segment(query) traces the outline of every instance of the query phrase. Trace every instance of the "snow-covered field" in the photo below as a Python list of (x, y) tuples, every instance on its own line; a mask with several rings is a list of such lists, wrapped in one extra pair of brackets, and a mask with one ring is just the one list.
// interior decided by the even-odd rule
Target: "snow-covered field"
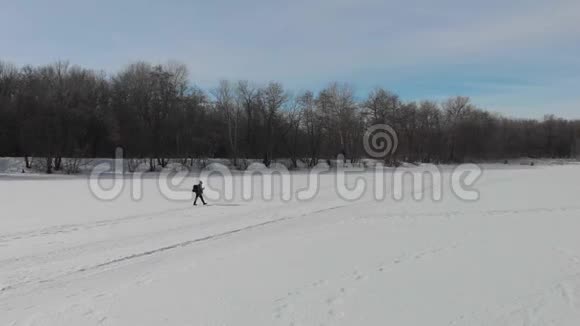
[[(580, 325), (580, 165), (532, 167), (488, 165), (474, 187), (480, 192), (480, 200), (469, 202), (458, 199), (444, 186), (442, 202), (416, 201), (409, 195), (399, 202), (389, 198), (376, 202), (371, 192), (356, 201), (346, 201), (336, 194), (333, 174), (322, 175), (318, 195), (309, 201), (253, 200), (218, 201), (207, 207), (192, 207), (189, 201), (171, 201), (160, 194), (154, 177), (144, 179), (142, 200), (132, 201), (129, 186), (118, 199), (109, 202), (97, 200), (90, 191), (86, 177), (0, 175), (0, 325), (415, 325)], [(303, 172), (291, 174), (294, 186), (305, 186), (307, 178)], [(349, 184), (358, 176), (369, 181), (374, 177), (368, 172), (348, 176)], [(197, 179), (191, 178), (182, 186), (187, 191)]]

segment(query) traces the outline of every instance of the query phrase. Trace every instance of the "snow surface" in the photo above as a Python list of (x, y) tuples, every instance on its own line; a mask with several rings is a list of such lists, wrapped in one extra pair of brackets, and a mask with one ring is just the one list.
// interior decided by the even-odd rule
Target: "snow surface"
[[(356, 201), (345, 201), (336, 194), (333, 174), (321, 175), (318, 195), (311, 201), (252, 200), (214, 201), (212, 206), (192, 208), (190, 201), (170, 201), (158, 192), (155, 178), (147, 177), (143, 182), (144, 197), (138, 202), (129, 198), (130, 187), (115, 201), (105, 202), (92, 197), (86, 177), (0, 176), (0, 325), (452, 325), (580, 325), (580, 166), (512, 167), (488, 165), (475, 187), (481, 193), (478, 202), (461, 201), (444, 188), (443, 201), (405, 199), (376, 201), (370, 194)], [(304, 186), (308, 177), (303, 172), (291, 174), (295, 186)], [(348, 178), (350, 184), (357, 177), (370, 180), (373, 174), (361, 173)], [(189, 178), (182, 189), (190, 189), (196, 178)]]

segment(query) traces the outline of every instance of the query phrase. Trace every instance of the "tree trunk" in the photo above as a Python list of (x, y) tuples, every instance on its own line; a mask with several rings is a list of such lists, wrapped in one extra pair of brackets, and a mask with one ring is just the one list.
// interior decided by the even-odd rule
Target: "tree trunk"
[(52, 174), (53, 170), (53, 161), (51, 156), (48, 156), (46, 159), (46, 173), (48, 174)]
[(62, 157), (55, 157), (54, 160), (54, 170), (59, 171), (61, 170), (62, 164)]
[(31, 168), (31, 163), (30, 159), (28, 155), (26, 155), (24, 156), (26, 168), (29, 169)]
[(157, 158), (157, 161), (159, 165), (163, 168), (165, 168), (168, 164), (169, 163), (169, 159), (165, 158)]

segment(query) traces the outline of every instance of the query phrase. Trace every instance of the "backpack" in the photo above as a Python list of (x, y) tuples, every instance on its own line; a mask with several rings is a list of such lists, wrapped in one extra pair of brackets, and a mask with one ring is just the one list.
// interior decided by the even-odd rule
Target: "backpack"
[(198, 192), (199, 194), (199, 185), (194, 185), (192, 191), (193, 192), (197, 194)]

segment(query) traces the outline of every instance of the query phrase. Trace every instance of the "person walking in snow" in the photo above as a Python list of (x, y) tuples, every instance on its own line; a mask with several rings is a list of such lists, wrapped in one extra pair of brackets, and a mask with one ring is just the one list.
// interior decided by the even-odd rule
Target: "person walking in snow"
[(208, 205), (207, 204), (204, 199), (203, 194), (204, 186), (203, 188), (203, 183), (200, 179), (199, 184), (193, 186), (193, 190), (192, 190), (195, 194), (195, 199), (193, 204), (194, 206), (198, 205), (196, 203), (199, 197), (204, 205)]

